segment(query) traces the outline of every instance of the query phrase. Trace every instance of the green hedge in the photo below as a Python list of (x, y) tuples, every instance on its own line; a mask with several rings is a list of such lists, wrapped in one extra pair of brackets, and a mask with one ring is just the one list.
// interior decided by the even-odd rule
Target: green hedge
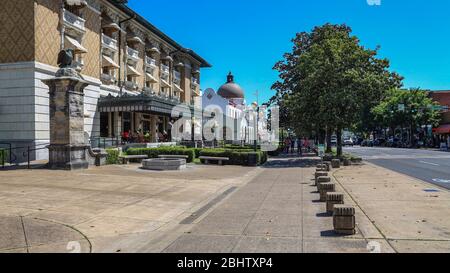
[(264, 164), (267, 160), (267, 153), (260, 151), (255, 152), (249, 149), (233, 149), (235, 150), (229, 149), (204, 149), (200, 152), (200, 156), (222, 157), (226, 157), (230, 159), (229, 161), (224, 163), (228, 165), (245, 165), (243, 166), (249, 165), (249, 154), (256, 153), (257, 157), (257, 164), (259, 165)]
[(3, 161), (4, 162), (6, 163), (8, 160), (8, 151), (5, 149), (1, 149), (0, 147), (0, 165)]
[(146, 155), (150, 158), (158, 158), (159, 155), (187, 155), (188, 157), (187, 163), (192, 163), (195, 157), (195, 149), (188, 148), (170, 147), (161, 147), (159, 148), (132, 148), (127, 151), (127, 155)]
[(114, 149), (107, 149), (106, 151), (108, 155), (107, 154), (106, 163), (109, 165), (119, 164), (120, 160), (119, 159), (120, 152), (118, 150)]

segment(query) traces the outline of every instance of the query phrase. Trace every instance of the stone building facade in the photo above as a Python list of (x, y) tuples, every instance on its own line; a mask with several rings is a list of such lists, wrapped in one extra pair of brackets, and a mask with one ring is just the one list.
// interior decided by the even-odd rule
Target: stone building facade
[[(133, 131), (144, 130), (150, 132), (154, 142), (158, 131), (166, 130), (170, 119), (170, 107), (180, 103), (192, 107), (196, 97), (200, 97), (200, 68), (211, 67), (205, 60), (191, 50), (184, 48), (127, 6), (125, 1), (121, 0), (2, 0), (0, 17), (0, 142), (21, 146), (41, 147), (49, 142), (49, 124), (48, 87), (41, 81), (53, 77), (57, 69), (57, 57), (60, 50), (70, 48), (75, 50), (74, 66), (89, 84), (85, 91), (85, 111), (84, 115), (86, 135), (92, 141), (100, 137), (119, 137), (123, 131)], [(36, 159), (47, 157), (45, 149), (36, 152)], [(134, 105), (121, 105), (120, 97), (125, 97), (128, 104), (132, 97)], [(149, 107), (138, 107), (143, 96)]]

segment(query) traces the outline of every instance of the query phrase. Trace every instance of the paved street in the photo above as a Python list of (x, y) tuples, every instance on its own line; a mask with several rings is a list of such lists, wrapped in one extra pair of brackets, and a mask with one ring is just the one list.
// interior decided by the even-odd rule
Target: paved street
[(434, 184), (450, 190), (450, 153), (437, 151), (408, 149), (386, 148), (382, 148), (376, 147), (372, 148), (364, 147), (354, 147), (352, 148), (345, 148), (345, 151), (362, 157), (364, 159), (379, 166)]

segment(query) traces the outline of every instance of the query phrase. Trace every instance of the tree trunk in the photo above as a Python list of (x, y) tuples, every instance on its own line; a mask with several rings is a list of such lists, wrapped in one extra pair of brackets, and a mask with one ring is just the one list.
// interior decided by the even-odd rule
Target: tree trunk
[(326, 153), (332, 153), (332, 145), (331, 141), (332, 137), (332, 129), (328, 127), (327, 126), (326, 135)]
[(339, 158), (342, 157), (343, 153), (342, 142), (342, 129), (338, 128), (336, 133), (337, 139), (337, 155)]

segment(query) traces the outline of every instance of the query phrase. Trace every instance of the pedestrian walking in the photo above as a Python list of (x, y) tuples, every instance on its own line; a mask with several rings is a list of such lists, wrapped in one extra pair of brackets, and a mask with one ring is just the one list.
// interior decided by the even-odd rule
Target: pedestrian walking
[(285, 146), (285, 153), (287, 153), (288, 155), (291, 144), (291, 141), (289, 137), (285, 139), (285, 144), (284, 142)]
[(296, 140), (294, 139), (292, 139), (291, 144), (291, 154), (295, 153)]

